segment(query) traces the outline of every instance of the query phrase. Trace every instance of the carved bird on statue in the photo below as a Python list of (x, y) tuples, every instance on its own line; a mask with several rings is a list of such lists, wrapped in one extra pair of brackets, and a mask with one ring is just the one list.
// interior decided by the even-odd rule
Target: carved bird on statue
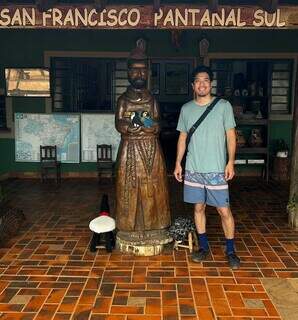
[(132, 125), (135, 127), (143, 126), (143, 122), (142, 122), (138, 113), (136, 112), (131, 112), (131, 117), (130, 115)]
[(150, 115), (147, 111), (143, 111), (141, 114), (141, 118), (140, 116), (142, 122), (144, 126), (144, 127), (149, 128), (153, 126), (154, 122), (150, 116)]

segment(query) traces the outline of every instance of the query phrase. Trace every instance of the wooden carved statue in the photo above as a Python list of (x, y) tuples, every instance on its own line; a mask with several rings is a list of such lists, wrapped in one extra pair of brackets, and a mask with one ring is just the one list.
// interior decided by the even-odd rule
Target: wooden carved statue
[(164, 160), (158, 137), (160, 128), (158, 123), (159, 117), (159, 110), (158, 105), (155, 99), (146, 88), (148, 73), (147, 59), (144, 52), (144, 48), (141, 44), (132, 51), (128, 61), (128, 78), (130, 85), (125, 92), (118, 98), (115, 120), (116, 129), (121, 133), (121, 141), (118, 153), (116, 175), (116, 225), (119, 231), (118, 235), (123, 236), (127, 240), (139, 239), (143, 241), (146, 237), (146, 232), (148, 232), (147, 237), (153, 230), (163, 230), (170, 225), (170, 217), (166, 170)]

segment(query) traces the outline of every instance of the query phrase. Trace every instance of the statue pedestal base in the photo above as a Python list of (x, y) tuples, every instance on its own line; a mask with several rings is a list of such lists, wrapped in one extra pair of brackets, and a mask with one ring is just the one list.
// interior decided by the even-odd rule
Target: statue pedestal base
[(162, 252), (164, 245), (172, 241), (173, 240), (165, 229), (160, 230), (140, 231), (118, 231), (116, 238), (116, 246), (120, 251), (124, 253), (133, 254), (137, 256), (151, 256), (160, 254)]

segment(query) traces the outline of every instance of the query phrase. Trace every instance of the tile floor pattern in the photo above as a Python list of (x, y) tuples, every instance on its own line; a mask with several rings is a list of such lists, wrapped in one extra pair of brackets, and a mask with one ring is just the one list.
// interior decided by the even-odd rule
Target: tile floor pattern
[[(298, 278), (298, 233), (288, 228), (285, 209), (288, 195), (288, 187), (273, 183), (267, 184), (259, 180), (243, 179), (234, 181), (231, 186), (231, 196), (232, 206), (237, 226), (237, 251), (242, 260), (242, 268), (237, 271), (231, 271), (227, 266), (224, 256), (224, 240), (219, 219), (214, 209), (208, 209), (207, 228), (212, 254), (207, 261), (202, 264), (191, 263), (187, 250), (173, 251), (170, 245), (162, 255), (151, 257), (137, 257), (125, 255), (115, 251), (111, 255), (102, 250), (94, 254), (89, 252), (88, 244), (91, 234), (88, 228), (89, 221), (96, 216), (96, 208), (103, 193), (108, 193), (112, 214), (114, 209), (114, 189), (108, 184), (99, 184), (94, 180), (65, 180), (58, 189), (51, 183), (42, 185), (36, 180), (12, 180), (5, 183), (11, 201), (14, 205), (23, 209), (27, 219), (18, 235), (0, 247), (0, 319), (44, 320), (48, 319), (63, 320), (67, 319), (86, 320), (170, 320), (217, 319), (222, 320), (235, 319), (281, 319), (273, 300), (266, 290), (262, 281), (270, 279), (291, 279)], [(181, 186), (170, 180), (171, 205), (173, 216), (191, 214), (192, 207), (182, 203)]]

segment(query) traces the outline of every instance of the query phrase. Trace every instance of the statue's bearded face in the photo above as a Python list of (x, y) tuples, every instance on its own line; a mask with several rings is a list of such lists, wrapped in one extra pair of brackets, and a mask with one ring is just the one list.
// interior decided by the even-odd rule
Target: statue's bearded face
[(148, 71), (147, 66), (145, 62), (132, 62), (128, 69), (128, 79), (132, 86), (138, 89), (144, 88), (146, 86), (148, 75)]

